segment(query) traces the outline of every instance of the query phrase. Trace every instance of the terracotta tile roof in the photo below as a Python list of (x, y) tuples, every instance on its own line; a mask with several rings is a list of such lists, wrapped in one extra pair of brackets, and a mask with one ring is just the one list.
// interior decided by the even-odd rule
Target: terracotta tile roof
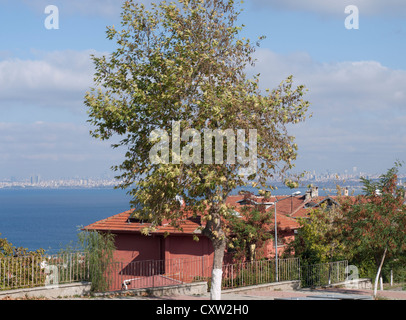
[[(269, 203), (268, 207), (266, 210), (273, 214), (274, 210), (274, 205), (275, 201), (278, 201), (276, 206), (277, 212), (277, 221), (281, 228), (285, 229), (286, 228), (295, 229), (299, 227), (299, 225), (296, 220), (289, 217), (291, 216), (293, 217), (296, 212), (302, 209), (306, 212), (309, 210), (303, 208), (305, 203), (304, 196), (297, 197), (291, 197), (284, 195), (279, 195), (277, 196), (272, 196), (268, 199), (258, 196), (253, 196), (249, 198), (258, 204), (263, 203)], [(225, 203), (236, 206), (233, 208), (238, 212), (240, 208), (244, 206), (237, 202), (244, 199), (244, 195), (238, 195), (234, 196), (229, 196)]]
[[(283, 230), (294, 230), (299, 228), (300, 226), (297, 220), (293, 218), (286, 216), (282, 214), (278, 214), (278, 211), (277, 213), (277, 222), (278, 228), (282, 229)], [(269, 226), (269, 228), (274, 229), (274, 218), (271, 226)], [(269, 211), (273, 214), (273, 209), (272, 207)]]
[(310, 210), (308, 209), (310, 208), (306, 208), (303, 206), (301, 207), (296, 210), (295, 211), (291, 216), (291, 217), (298, 218), (303, 218), (308, 216)]
[(309, 213), (311, 209), (320, 205), (325, 201), (330, 201), (334, 204), (338, 204), (339, 205), (344, 201), (349, 201), (353, 203), (355, 202), (356, 198), (355, 196), (318, 196), (306, 201), (303, 201), (303, 204), (298, 206), (297, 209), (289, 216), (296, 218), (304, 217), (308, 216)]
[[(280, 228), (285, 230), (290, 229), (295, 229), (299, 228), (299, 223), (295, 219), (288, 216), (291, 211), (291, 198), (283, 200), (277, 203), (277, 223)], [(274, 210), (274, 202), (280, 199), (286, 198), (286, 196), (272, 196), (268, 199), (258, 196), (252, 196), (248, 198), (250, 199), (255, 203), (259, 204), (264, 203), (269, 203), (267, 210), (269, 214), (273, 216)], [(244, 205), (237, 202), (242, 200), (247, 199), (245, 195), (234, 195), (227, 198), (226, 203), (234, 206), (234, 210), (239, 211)], [(292, 201), (293, 205), (292, 208), (295, 210), (299, 209), (297, 207), (303, 204), (303, 201), (297, 197), (293, 197)], [(274, 226), (274, 222), (272, 225), (267, 228), (273, 230)]]
[[(150, 223), (133, 222), (129, 222), (129, 218), (133, 210), (129, 210), (124, 212), (123, 212), (101, 220), (84, 227), (85, 230), (97, 230), (101, 231), (122, 232), (133, 232), (140, 233), (142, 229), (151, 225)], [(190, 218), (182, 220), (181, 225), (183, 232), (174, 227), (167, 224), (158, 227), (156, 231), (150, 233), (152, 234), (163, 234), (167, 232), (179, 234), (194, 234), (199, 233), (197, 229), (200, 225), (200, 219), (193, 218)]]
[(303, 208), (304, 206), (308, 201), (305, 201), (303, 196), (290, 197), (286, 198), (286, 196), (278, 196), (274, 199), (279, 201), (276, 206), (277, 210), (277, 214), (279, 215), (294, 216), (296, 212)]
[[(329, 198), (335, 202), (339, 202), (343, 199), (351, 198), (351, 200), (356, 198), (352, 196), (348, 197), (342, 197), (330, 196), (332, 197), (321, 196), (306, 200), (304, 196), (287, 197), (289, 196), (277, 195), (265, 200), (270, 203), (266, 210), (273, 215), (274, 209), (274, 202), (278, 200), (277, 205), (277, 223), (281, 229), (298, 229), (300, 226), (296, 218), (302, 217), (306, 217), (310, 212), (312, 205), (316, 205)], [(134, 210), (129, 210), (96, 222), (85, 227), (86, 230), (94, 230), (118, 232), (135, 232), (139, 233), (144, 228), (151, 225), (149, 223), (133, 222), (129, 222), (128, 218)], [(197, 229), (201, 226), (200, 217), (194, 218), (190, 216), (182, 220), (181, 225), (183, 231), (177, 229), (167, 223), (157, 227), (156, 231), (151, 234), (163, 234), (166, 232), (178, 234), (195, 234), (201, 232)], [(242, 207), (246, 206), (246, 204), (238, 202), (248, 198), (244, 195), (231, 195), (226, 200), (226, 204), (230, 205), (235, 211), (239, 212)], [(263, 203), (264, 198), (259, 196), (251, 196), (252, 204), (259, 203)], [(273, 223), (269, 228), (274, 228)]]

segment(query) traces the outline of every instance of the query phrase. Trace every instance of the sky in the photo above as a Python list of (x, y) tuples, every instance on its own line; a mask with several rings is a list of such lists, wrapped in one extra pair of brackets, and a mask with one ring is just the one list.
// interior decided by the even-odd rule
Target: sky
[[(238, 22), (245, 25), (242, 35), (254, 40), (261, 36), (267, 36), (255, 53), (256, 65), (246, 70), (249, 75), (260, 73), (260, 88), (273, 88), (289, 75), (293, 75), (295, 85), (304, 84), (308, 90), (305, 97), (310, 103), (311, 118), (289, 129), (299, 146), (296, 171), (384, 173), (397, 160), (406, 161), (406, 2), (402, 0), (329, 0), (247, 0), (242, 5), (243, 11)], [(117, 48), (115, 42), (106, 39), (106, 26), (120, 26), (121, 0), (0, 0), (0, 179), (22, 178), (37, 174), (44, 178), (113, 176), (110, 166), (122, 163), (123, 151), (112, 149), (109, 142), (96, 140), (90, 136), (87, 110), (83, 102), (85, 93), (93, 86), (93, 67), (91, 55), (108, 54)], [(51, 12), (44, 9), (53, 4), (58, 10), (58, 29), (47, 29), (55, 20), (50, 21)], [(349, 4), (356, 7), (357, 11), (344, 11)]]

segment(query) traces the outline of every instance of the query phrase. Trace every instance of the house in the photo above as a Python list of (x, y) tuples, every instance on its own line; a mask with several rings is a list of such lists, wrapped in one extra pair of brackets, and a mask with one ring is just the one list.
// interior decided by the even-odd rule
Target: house
[[(233, 206), (235, 212), (240, 214), (243, 207), (248, 206), (258, 206), (263, 208), (270, 216), (274, 217), (275, 203), (277, 201), (277, 208), (278, 244), (278, 256), (282, 254), (285, 246), (294, 239), (295, 232), (300, 226), (296, 219), (289, 215), (296, 211), (304, 203), (300, 197), (291, 197), (287, 198), (286, 196), (275, 196), (265, 199), (264, 197), (244, 194), (237, 195), (229, 196), (225, 202)], [(267, 241), (262, 248), (257, 248), (257, 258), (271, 258), (275, 256), (275, 245), (273, 239)], [(275, 233), (274, 229), (275, 226), (273, 222), (272, 225), (264, 226), (271, 234)]]
[[(149, 260), (164, 260), (188, 258), (195, 256), (201, 257), (205, 256), (209, 258), (213, 255), (213, 250), (210, 240), (206, 237), (202, 235), (199, 229), (201, 225), (200, 218), (195, 218), (191, 217), (182, 221), (181, 224), (183, 230), (181, 231), (167, 224), (162, 225), (147, 235), (142, 234), (141, 230), (150, 224), (148, 223), (131, 218), (132, 210), (129, 210), (96, 222), (85, 227), (84, 230), (94, 230), (103, 232), (112, 232), (115, 236), (115, 242), (116, 250), (114, 257), (116, 261), (127, 262)], [(194, 235), (198, 237), (199, 241), (193, 240)], [(169, 236), (165, 235), (169, 232)]]
[[(202, 278), (210, 276), (211, 271), (210, 267), (213, 262), (214, 251), (210, 240), (201, 234), (199, 227), (201, 223), (199, 218), (188, 218), (181, 222), (183, 232), (167, 224), (162, 225), (147, 235), (142, 234), (142, 229), (146, 227), (148, 223), (131, 218), (133, 210), (128, 210), (86, 226), (84, 230), (95, 230), (101, 232), (109, 232), (115, 235), (115, 245), (116, 249), (113, 255), (114, 262), (108, 269), (110, 282), (109, 290), (113, 291), (122, 289), (123, 287), (132, 289), (137, 288), (172, 285), (177, 282), (191, 282), (197, 273)], [(194, 236), (198, 237), (199, 241), (194, 240)], [(170, 236), (165, 236), (169, 232)]]
[[(114, 259), (122, 264), (118, 273), (123, 274), (130, 264), (139, 261), (178, 261), (183, 259), (200, 258), (207, 265), (211, 265), (213, 260), (214, 252), (211, 241), (201, 233), (202, 222), (200, 217), (189, 216), (181, 221), (182, 232), (165, 222), (147, 235), (142, 234), (142, 229), (149, 225), (148, 222), (138, 220), (132, 217), (132, 209), (88, 225), (83, 229), (105, 232), (112, 232), (115, 236), (115, 246)], [(310, 209), (318, 206), (326, 202), (331, 204), (335, 203), (334, 197), (319, 197), (317, 188), (313, 188), (310, 192), (302, 196), (272, 196), (268, 199), (250, 194), (241, 194), (229, 196), (225, 202), (232, 207), (235, 215), (240, 215), (243, 207), (250, 206), (261, 206), (273, 217), (276, 203), (278, 232), (278, 255), (282, 254), (287, 243), (293, 240), (297, 229), (301, 226), (296, 218), (306, 217)], [(275, 247), (273, 240), (269, 240), (259, 251), (261, 257), (271, 258), (275, 257)], [(268, 229), (270, 233), (274, 233), (274, 224), (264, 227)], [(201, 271), (202, 276), (209, 276), (206, 271)], [(225, 261), (229, 261), (230, 256), (226, 254)], [(134, 276), (134, 272), (129, 272), (128, 276)], [(168, 265), (160, 269), (169, 269)], [(199, 241), (194, 240), (197, 236)]]
[[(137, 220), (131, 217), (132, 209), (96, 222), (84, 227), (85, 230), (94, 230), (104, 232), (112, 232), (115, 236), (115, 241), (116, 251), (114, 255), (115, 260), (128, 262), (146, 260), (164, 260), (205, 256), (209, 259), (212, 259), (214, 251), (210, 240), (205, 236), (201, 234), (201, 230), (198, 228), (202, 226), (200, 217), (193, 218), (192, 216), (181, 221), (182, 232), (166, 223), (157, 227), (155, 231), (150, 232), (148, 236), (143, 235), (141, 230), (150, 224), (146, 222)], [(281, 240), (286, 237), (292, 237), (299, 225), (295, 219), (289, 216), (289, 213), (297, 212), (298, 208), (304, 202), (299, 198), (294, 197), (292, 203), (286, 200), (280, 201), (277, 206), (277, 221), (280, 232), (279, 236)], [(237, 215), (248, 202), (244, 202), (245, 195), (237, 195), (227, 197), (226, 203), (233, 207)], [(282, 196), (277, 196), (268, 200), (272, 203), (268, 204), (266, 210), (273, 216), (273, 202), (284, 197)], [(259, 205), (263, 199), (262, 197), (255, 197)], [(268, 227), (271, 233), (274, 229), (273, 225)], [(270, 249), (267, 256), (271, 255), (273, 249)], [(197, 237), (200, 241), (195, 241), (193, 237)], [(254, 201), (251, 197), (250, 201)]]

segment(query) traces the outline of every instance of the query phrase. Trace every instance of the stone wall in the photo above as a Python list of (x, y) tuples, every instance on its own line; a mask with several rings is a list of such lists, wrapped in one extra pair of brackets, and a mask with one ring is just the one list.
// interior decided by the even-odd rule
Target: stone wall
[(200, 295), (207, 294), (208, 288), (207, 282), (195, 282), (191, 283), (177, 285), (165, 286), (152, 288), (134, 289), (125, 290), (119, 291), (115, 291), (100, 293), (95, 293), (92, 295), (98, 297), (116, 295), (128, 294), (136, 296), (144, 296), (148, 295), (155, 296), (160, 296), (183, 295)]
[(258, 291), (280, 290), (282, 291), (285, 290), (295, 290), (299, 288), (300, 286), (300, 282), (299, 280), (295, 280), (293, 281), (288, 281), (276, 282), (258, 285), (241, 287), (232, 289), (222, 290), (222, 293), (248, 293), (253, 290)]
[(79, 296), (85, 295), (89, 293), (91, 285), (89, 282), (79, 282), (77, 283), (64, 284), (56, 285), (52, 285), (43, 287), (27, 288), (0, 291), (0, 300), (9, 297), (14, 299), (17, 298), (41, 298), (54, 299), (66, 297)]

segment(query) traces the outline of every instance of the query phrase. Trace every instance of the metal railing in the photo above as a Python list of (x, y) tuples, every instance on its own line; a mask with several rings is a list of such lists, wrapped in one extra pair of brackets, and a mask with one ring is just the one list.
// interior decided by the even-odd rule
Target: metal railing
[[(223, 276), (222, 289), (229, 289), (246, 286), (256, 285), (275, 282), (275, 260), (260, 260), (258, 261), (253, 261), (234, 264), (230, 264), (223, 266)], [(300, 262), (299, 258), (291, 258), (289, 259), (278, 259), (278, 273), (279, 281), (284, 281), (299, 280), (300, 272)]]
[(27, 288), (76, 282), (89, 280), (89, 265), (85, 254), (80, 252), (75, 253), (48, 255), (38, 255), (14, 257), (6, 257), (0, 258), (0, 290), (6, 290), (22, 288)]
[[(118, 262), (110, 263), (107, 273), (110, 291), (147, 288), (152, 288), (182, 284), (197, 281), (210, 281), (212, 269), (212, 259), (205, 257), (194, 257), (196, 258), (162, 260), (136, 261), (128, 263)], [(242, 263), (223, 265), (223, 274), (222, 289), (226, 289), (273, 282), (275, 281), (275, 260), (262, 260)], [(290, 259), (279, 259), (278, 271), (279, 273), (279, 281), (299, 280), (300, 269), (300, 261), (297, 257)]]
[[(110, 262), (105, 271), (105, 276), (109, 285), (109, 291), (168, 286), (200, 281), (210, 281), (213, 261), (211, 257), (193, 257), (195, 258), (162, 260), (136, 261), (128, 263), (120, 262)], [(0, 290), (5, 290), (87, 281), (91, 278), (89, 262), (84, 253), (78, 252), (66, 254), (39, 256), (13, 257), (0, 258)], [(300, 266), (300, 258), (291, 258), (289, 259), (278, 259), (278, 273), (279, 281), (285, 281), (300, 280), (301, 287), (315, 287), (328, 285), (345, 281), (348, 262), (342, 261), (320, 264)], [(260, 260), (248, 262), (223, 265), (223, 272), (222, 289), (227, 289), (275, 282), (275, 260)]]
[(301, 266), (300, 270), (301, 270), (300, 278), (301, 282), (301, 287), (306, 288), (311, 287), (315, 287), (326, 286), (346, 281), (346, 272), (348, 265), (348, 260), (334, 262), (317, 264)]
[(129, 263), (119, 262), (111, 262), (107, 271), (107, 277), (109, 281), (109, 291), (146, 288), (152, 288), (175, 285), (211, 278), (211, 269), (212, 259), (204, 257), (198, 257), (183, 259), (135, 261)]

